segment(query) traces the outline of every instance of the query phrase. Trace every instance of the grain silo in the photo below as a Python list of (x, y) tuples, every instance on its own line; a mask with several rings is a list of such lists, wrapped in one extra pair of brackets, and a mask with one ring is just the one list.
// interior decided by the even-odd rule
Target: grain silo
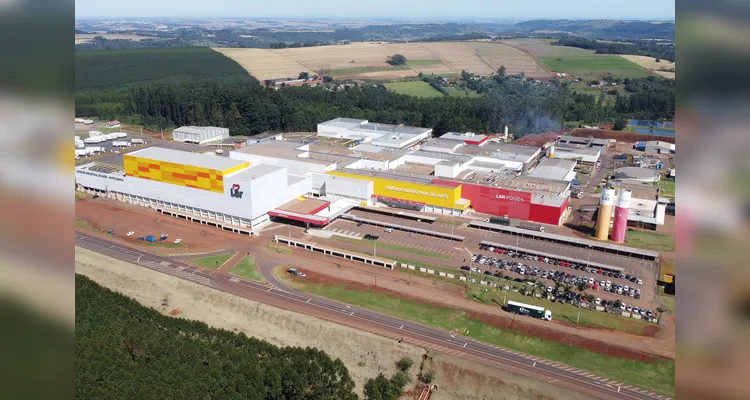
[(628, 219), (628, 214), (632, 193), (630, 189), (620, 189), (615, 209), (615, 219), (613, 224), (612, 241), (619, 243), (624, 243)]
[(606, 187), (602, 190), (596, 228), (596, 238), (600, 240), (607, 240), (608, 238), (610, 223), (611, 221), (612, 209), (614, 202), (615, 190), (610, 187)]

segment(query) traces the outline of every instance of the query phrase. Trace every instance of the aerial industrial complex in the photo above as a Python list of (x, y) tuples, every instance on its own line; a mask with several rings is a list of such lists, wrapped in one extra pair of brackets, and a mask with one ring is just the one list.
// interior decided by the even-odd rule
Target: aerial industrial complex
[[(154, 208), (189, 219), (251, 234), (255, 228), (276, 217), (323, 227), (353, 206), (381, 204), (392, 207), (455, 216), (475, 212), (554, 225), (562, 224), (570, 211), (569, 200), (577, 162), (596, 162), (599, 154), (607, 149), (608, 143), (588, 141), (564, 143), (544, 148), (501, 143), (487, 136), (470, 133), (448, 133), (439, 138), (432, 138), (432, 129), (373, 123), (366, 120), (339, 118), (318, 124), (318, 134), (295, 142), (274, 134), (230, 152), (227, 157), (153, 147), (133, 151), (123, 156), (123, 168), (90, 163), (76, 167), (76, 182), (79, 190), (100, 192), (120, 200)], [(618, 187), (632, 191), (631, 212), (620, 214), (658, 225), (663, 209), (655, 200), (638, 197), (637, 181), (621, 179)], [(198, 142), (224, 136), (227, 132), (191, 127), (184, 132), (199, 135), (184, 140)], [(559, 159), (559, 154), (576, 154), (576, 159)]]

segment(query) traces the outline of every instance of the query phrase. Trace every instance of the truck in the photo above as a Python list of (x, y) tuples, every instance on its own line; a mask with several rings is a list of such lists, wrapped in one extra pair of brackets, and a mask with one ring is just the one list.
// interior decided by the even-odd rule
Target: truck
[(223, 154), (223, 150), (221, 149), (216, 149), (215, 152), (217, 154)]
[(544, 228), (542, 225), (528, 222), (521, 222), (519, 225), (520, 228), (537, 231), (540, 232), (544, 232)]
[(91, 130), (93, 131), (89, 131), (89, 137), (95, 137), (103, 135), (101, 131)]
[(129, 147), (131, 146), (130, 142), (124, 141), (113, 141), (112, 144), (113, 147)]
[(90, 125), (94, 123), (94, 121), (90, 119), (85, 119), (81, 122), (86, 125)]
[(132, 140), (131, 138), (131, 143), (134, 144), (143, 144), (144, 142), (144, 140), (143, 139), (133, 138)]
[(595, 204), (593, 205), (582, 205), (579, 207), (579, 211), (582, 212), (595, 212), (598, 208), (599, 206)]
[(80, 149), (85, 147), (85, 145), (84, 141), (76, 141), (75, 144), (75, 148)]
[(156, 240), (156, 238), (152, 235), (148, 235), (145, 237), (146, 241), (151, 242), (155, 242)]
[(92, 147), (87, 147), (84, 149), (90, 153), (88, 154), (93, 154), (101, 152), (105, 151), (104, 150), (104, 148), (95, 146), (90, 146)]
[(112, 135), (114, 135), (114, 138), (123, 138), (127, 137), (127, 133), (123, 132), (113, 132)]
[(507, 311), (516, 314), (530, 316), (535, 318), (542, 319), (548, 321), (552, 321), (552, 313), (551, 311), (539, 306), (535, 306), (523, 303), (512, 301), (508, 301), (506, 308)]
[(501, 225), (508, 226), (510, 225), (510, 221), (508, 218), (502, 217), (491, 217), (485, 220), (485, 222), (487, 222)]
[(84, 143), (100, 143), (106, 141), (103, 137), (99, 136), (95, 137), (91, 137), (84, 139)]
[(80, 157), (81, 156), (85, 156), (89, 154), (89, 152), (85, 149), (75, 149), (75, 155)]

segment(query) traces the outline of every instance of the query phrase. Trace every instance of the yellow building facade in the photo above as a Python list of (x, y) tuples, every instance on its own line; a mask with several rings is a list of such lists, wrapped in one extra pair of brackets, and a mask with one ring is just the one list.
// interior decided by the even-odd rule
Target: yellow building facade
[(221, 170), (199, 167), (183, 164), (158, 160), (130, 155), (124, 155), (123, 158), (125, 173), (129, 176), (157, 181), (181, 186), (205, 190), (220, 193), (225, 193), (224, 182), (224, 176), (243, 169), (249, 167), (251, 163), (247, 162), (232, 167)]

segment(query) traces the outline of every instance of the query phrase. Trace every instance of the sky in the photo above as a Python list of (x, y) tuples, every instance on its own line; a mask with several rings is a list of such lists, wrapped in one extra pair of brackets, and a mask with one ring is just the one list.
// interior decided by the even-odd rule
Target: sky
[(444, 17), (493, 19), (640, 19), (655, 20), (674, 19), (675, 0), (531, 0), (527, 1), (509, 0), (463, 0), (459, 2), (434, 0), (321, 0), (317, 1), (301, 0), (264, 1), (252, 0), (99, 0), (75, 0), (77, 18), (96, 17), (267, 17), (354, 18), (393, 17), (426, 19)]

